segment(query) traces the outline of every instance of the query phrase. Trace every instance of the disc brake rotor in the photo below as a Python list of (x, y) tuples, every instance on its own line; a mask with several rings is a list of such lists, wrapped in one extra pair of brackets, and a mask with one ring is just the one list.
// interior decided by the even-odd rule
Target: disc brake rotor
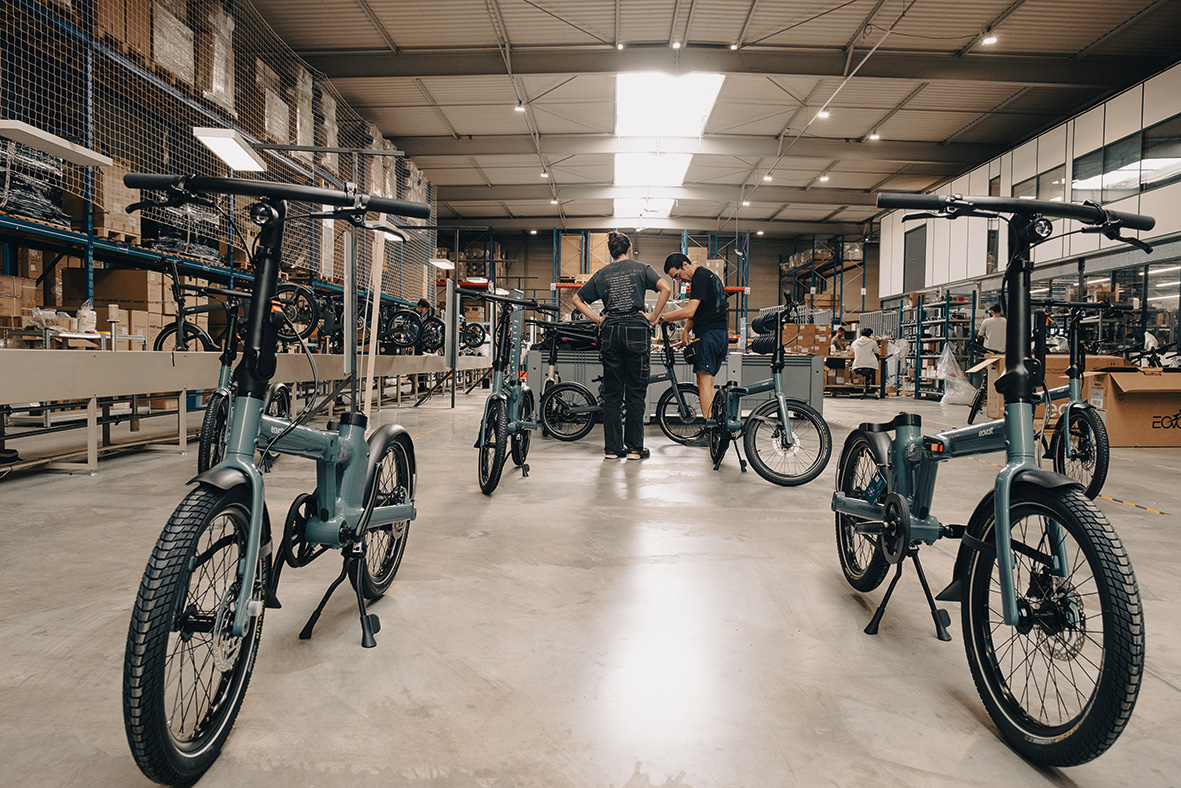
[(213, 664), (218, 671), (223, 673), (231, 669), (235, 662), (243, 638), (232, 636), (232, 626), (238, 593), (239, 583), (235, 583), (221, 600), (213, 628), (211, 648)]

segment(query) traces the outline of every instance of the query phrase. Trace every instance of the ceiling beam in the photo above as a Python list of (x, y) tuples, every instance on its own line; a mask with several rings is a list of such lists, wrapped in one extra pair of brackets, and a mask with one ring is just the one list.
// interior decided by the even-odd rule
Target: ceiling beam
[[(626, 219), (610, 217), (567, 217), (563, 220), (561, 230), (609, 230), (622, 228), (628, 231), (642, 223), (645, 230), (667, 230), (679, 233), (685, 228), (703, 232), (716, 228), (716, 221), (708, 217), (672, 217), (665, 219)], [(784, 221), (754, 222), (742, 221), (739, 232), (761, 230), (768, 236), (827, 235), (863, 236), (870, 223)], [(480, 218), (476, 219), (466, 218), (455, 220), (454, 225), (469, 226), (476, 224), (499, 230), (519, 230), (523, 231), (547, 229), (553, 226), (553, 217), (519, 218)], [(734, 233), (733, 223), (729, 223), (720, 233)], [(440, 230), (444, 232), (449, 222), (440, 219)]]
[[(719, 203), (736, 203), (740, 198), (740, 186), (688, 185), (677, 187), (617, 186), (605, 184), (569, 184), (560, 186), (557, 190), (559, 200), (606, 200), (620, 198), (643, 198), (651, 196), (681, 200), (704, 201)], [(770, 186), (763, 184), (749, 199), (756, 203), (777, 203), (863, 206), (875, 206), (875, 197), (872, 193), (856, 190), (832, 188), (819, 188), (805, 189), (796, 187)], [(551, 191), (548, 184), (533, 185), (463, 186), (436, 185), (437, 199), (441, 202), (460, 203), (510, 201), (547, 201), (551, 199)]]
[[(539, 140), (542, 154), (548, 156), (610, 154), (625, 152), (653, 152), (752, 157), (775, 157), (779, 155), (779, 139), (771, 136), (738, 135), (695, 138), (621, 138), (610, 135), (570, 135), (542, 135)], [(1004, 147), (997, 145), (888, 141), (862, 141), (840, 139), (800, 138), (791, 150), (791, 157), (834, 159), (850, 162), (867, 161), (946, 164), (960, 166), (972, 166), (999, 156)], [(455, 139), (445, 136), (411, 137), (390, 137), (393, 143), (410, 157), (458, 156), (533, 155), (537, 153), (533, 138), (525, 135), (489, 135)]]
[[(719, 48), (650, 46), (632, 45), (621, 51), (613, 49), (513, 49), (512, 69), (515, 75), (580, 73), (585, 74), (642, 71), (706, 71), (714, 73), (841, 77), (846, 69), (844, 51), (771, 50), (756, 48), (733, 50)], [(1133, 83), (1154, 67), (1155, 60), (1140, 58), (1093, 58), (1081, 63), (1061, 58), (973, 54), (959, 59), (943, 54), (878, 52), (858, 71), (858, 77), (903, 79), (975, 81), (1023, 85), (1117, 89)], [(352, 78), (503, 75), (506, 69), (500, 51), (458, 51), (394, 54), (385, 51), (305, 52), (299, 53), (310, 65), (330, 78)]]

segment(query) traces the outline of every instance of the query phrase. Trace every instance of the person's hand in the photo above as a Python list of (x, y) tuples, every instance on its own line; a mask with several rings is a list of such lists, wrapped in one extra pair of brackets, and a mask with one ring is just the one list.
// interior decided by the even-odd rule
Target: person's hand
[(685, 332), (683, 332), (678, 344), (679, 347), (686, 347), (690, 344), (691, 340), (690, 339), (689, 334), (686, 330)]
[(646, 315), (646, 318), (652, 327), (655, 328), (661, 319), (660, 315), (654, 313), (652, 314)]

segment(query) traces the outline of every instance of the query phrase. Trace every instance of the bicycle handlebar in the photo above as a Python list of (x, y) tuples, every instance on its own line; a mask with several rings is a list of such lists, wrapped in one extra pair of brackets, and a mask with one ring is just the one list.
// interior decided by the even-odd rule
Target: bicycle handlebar
[(1031, 299), (1031, 305), (1037, 307), (1068, 309), (1084, 311), (1137, 311), (1135, 307), (1125, 304), (1115, 304), (1099, 302), (1078, 302), (1058, 301), (1050, 299)]
[(1075, 219), (1085, 224), (1100, 225), (1114, 222), (1125, 228), (1136, 230), (1151, 230), (1155, 225), (1155, 218), (1148, 216), (1106, 209), (1096, 205), (1021, 199), (1001, 197), (889, 193), (877, 193), (877, 207), (939, 212), (945, 218), (954, 218), (961, 215), (968, 216), (982, 212), (1009, 213)]
[(505, 296), (500, 296), (488, 293), (460, 288), (457, 287), (455, 292), (459, 295), (519, 306), (537, 311), (546, 312), (550, 312), (556, 314), (560, 312), (559, 308), (548, 305), (541, 304), (535, 300), (527, 300), (515, 299)]
[(248, 179), (130, 173), (123, 176), (126, 187), (144, 190), (162, 190), (177, 189), (202, 194), (231, 194), (255, 198), (267, 197), (343, 207), (359, 205), (369, 211), (415, 218), (430, 219), (430, 208), (428, 204), (386, 198), (359, 193), (352, 195), (337, 190)]

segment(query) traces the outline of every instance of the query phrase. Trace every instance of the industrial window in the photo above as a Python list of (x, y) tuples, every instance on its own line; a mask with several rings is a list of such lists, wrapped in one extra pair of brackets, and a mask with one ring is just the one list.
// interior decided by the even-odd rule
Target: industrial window
[(1181, 114), (1145, 129), (1143, 135), (1142, 179), (1141, 190), (1149, 190), (1181, 181)]

